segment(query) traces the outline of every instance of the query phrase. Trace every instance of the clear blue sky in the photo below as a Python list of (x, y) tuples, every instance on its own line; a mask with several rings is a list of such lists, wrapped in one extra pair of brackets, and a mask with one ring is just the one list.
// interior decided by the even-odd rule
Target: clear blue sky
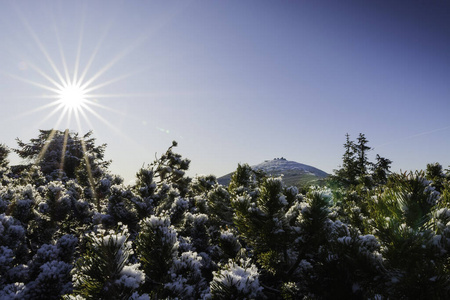
[[(98, 86), (90, 99), (103, 107), (90, 105), (97, 115), (85, 111), (89, 122), (81, 118), (81, 132), (92, 130), (99, 143), (108, 143), (106, 157), (113, 160), (112, 171), (130, 180), (141, 166), (151, 162), (176, 140), (180, 143), (177, 152), (192, 160), (190, 174), (214, 174), (219, 176), (234, 170), (238, 163), (256, 164), (280, 156), (331, 172), (341, 163), (346, 132), (355, 140), (360, 132), (365, 133), (373, 150), (370, 158), (378, 154), (393, 160), (393, 171), (423, 169), (429, 162), (440, 162), (445, 168), (450, 165), (450, 7), (449, 1), (329, 1), (3, 1), (0, 5), (0, 142), (15, 148), (15, 137), (25, 140), (38, 136), (38, 130), (55, 127), (61, 111), (46, 118), (55, 108), (43, 106), (54, 101), (55, 94), (40, 85), (52, 86), (49, 79), (58, 81), (57, 72), (73, 77), (78, 65), (78, 78), (88, 65), (85, 80), (95, 76), (91, 86)], [(65, 116), (57, 129), (80, 129), (72, 116), (70, 123)], [(15, 164), (19, 160), (11, 156), (10, 160)]]

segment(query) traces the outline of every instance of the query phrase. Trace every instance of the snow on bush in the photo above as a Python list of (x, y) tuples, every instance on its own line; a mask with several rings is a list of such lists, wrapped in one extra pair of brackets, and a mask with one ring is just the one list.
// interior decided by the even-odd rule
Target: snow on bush
[(119, 223), (119, 227), (116, 231), (112, 230), (97, 229), (97, 232), (93, 232), (87, 235), (87, 240), (86, 249), (83, 254), (76, 262), (75, 267), (72, 271), (75, 290), (75, 294), (84, 295), (89, 295), (96, 299), (101, 296), (107, 298), (114, 298), (116, 294), (127, 295), (126, 299), (132, 295), (140, 286), (145, 280), (145, 273), (139, 269), (140, 263), (132, 264), (132, 255), (133, 255), (132, 242), (129, 238), (128, 227)]
[(170, 225), (170, 220), (169, 218), (164, 216), (160, 217), (158, 217), (153, 215), (143, 220), (143, 223), (148, 226), (154, 231), (158, 231), (158, 232), (161, 236), (161, 242), (165, 244), (170, 244), (177, 245), (177, 234), (175, 229), (173, 225)]
[(14, 254), (12, 250), (6, 247), (2, 246), (0, 246), (0, 274), (1, 274), (4, 267), (8, 265), (12, 262), (14, 258)]
[(0, 214), (0, 245), (7, 245), (13, 249), (17, 248), (22, 241), (25, 237), (25, 230), (14, 217), (5, 215), (6, 214)]
[(51, 295), (51, 299), (55, 299), (59, 295), (63, 295), (72, 291), (72, 285), (70, 273), (72, 267), (70, 264), (60, 261), (54, 260), (40, 265), (40, 272), (34, 281), (27, 283), (24, 292), (24, 298), (29, 299), (35, 299), (40, 297), (43, 295)]
[(57, 245), (59, 251), (59, 255), (63, 260), (67, 260), (70, 259), (73, 254), (75, 250), (75, 248), (78, 242), (78, 238), (70, 234), (66, 234), (59, 238), (56, 245)]
[(3, 287), (4, 288), (0, 290), (0, 299), (4, 300), (8, 300), (23, 299), (21, 295), (25, 287), (24, 283), (18, 282), (10, 284), (9, 284)]
[(238, 263), (231, 260), (223, 266), (221, 270), (213, 272), (213, 279), (210, 285), (212, 297), (223, 294), (226, 291), (232, 291), (232, 297), (243, 299), (247, 298), (248, 299), (257, 298), (260, 296), (263, 289), (260, 285), (258, 268), (253, 264), (251, 264), (249, 259), (245, 260), (241, 258)]
[(172, 267), (170, 271), (171, 281), (165, 284), (165, 288), (171, 291), (175, 295), (185, 298), (198, 298), (194, 295), (207, 287), (201, 272), (202, 262), (202, 258), (195, 252), (189, 251), (181, 254), (181, 256), (173, 261)]
[(119, 275), (121, 276), (117, 281), (116, 279), (116, 283), (121, 284), (122, 284), (127, 287), (133, 289), (137, 289), (141, 283), (143, 283), (145, 279), (145, 275), (143, 271), (139, 270), (140, 265), (138, 262), (137, 264), (129, 265), (124, 266)]
[(240, 250), (242, 246), (238, 240), (236, 232), (232, 230), (227, 228), (226, 230), (221, 229), (220, 238), (220, 244), (222, 248), (230, 248), (230, 249), (234, 255)]
[(150, 300), (150, 298), (148, 294), (139, 295), (137, 292), (134, 292), (128, 300)]
[(111, 247), (113, 246), (116, 251), (115, 258), (117, 265), (123, 265), (131, 254), (133, 253), (132, 246), (132, 242), (128, 240), (129, 235), (128, 232), (128, 227), (120, 223), (118, 225), (122, 227), (120, 231), (116, 232), (114, 230), (110, 230), (98, 229), (97, 233), (91, 232), (90, 236), (92, 240), (92, 245), (94, 249), (99, 250), (103, 247)]

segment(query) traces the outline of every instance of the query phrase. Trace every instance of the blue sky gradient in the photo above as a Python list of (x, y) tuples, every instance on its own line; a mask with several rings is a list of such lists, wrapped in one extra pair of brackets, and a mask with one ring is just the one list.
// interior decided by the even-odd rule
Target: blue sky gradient
[(238, 163), (256, 164), (268, 159), (281, 156), (331, 172), (341, 163), (346, 132), (355, 140), (360, 132), (365, 133), (373, 149), (371, 158), (378, 154), (393, 160), (393, 171), (423, 169), (429, 162), (439, 162), (445, 167), (450, 166), (450, 3), (445, 1), (343, 1), (3, 1), (0, 12), (0, 63), (2, 67), (0, 74), (0, 142), (15, 148), (15, 137), (27, 140), (37, 136), (38, 130), (55, 127), (58, 113), (45, 120), (54, 108), (37, 109), (51, 102), (52, 93), (35, 84), (50, 84), (43, 74), (56, 80), (57, 76), (49, 61), (63, 74), (65, 60), (69, 74), (73, 77), (79, 52), (79, 76), (87, 65), (86, 78), (99, 74), (93, 84), (105, 84), (94, 92), (100, 96), (92, 99), (104, 107), (91, 106), (99, 116), (87, 112), (89, 122), (82, 120), (80, 129), (72, 117), (70, 124), (64, 119), (57, 129), (93, 130), (98, 142), (108, 144), (106, 157), (113, 160), (112, 171), (130, 180), (141, 166), (151, 162), (177, 139), (179, 143), (178, 153), (192, 160), (190, 175), (211, 173), (219, 176), (234, 170)]

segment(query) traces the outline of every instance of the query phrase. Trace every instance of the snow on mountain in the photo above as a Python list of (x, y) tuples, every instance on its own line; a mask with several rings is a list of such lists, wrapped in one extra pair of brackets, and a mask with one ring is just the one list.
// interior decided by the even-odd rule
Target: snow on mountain
[[(319, 184), (320, 180), (328, 176), (326, 172), (311, 166), (292, 161), (287, 160), (284, 158), (276, 158), (272, 160), (267, 160), (259, 164), (251, 166), (254, 170), (261, 170), (269, 176), (282, 176), (282, 179), (287, 186), (293, 185), (298, 186), (303, 186), (311, 184)], [(218, 178), (218, 182), (223, 185), (228, 185), (231, 179), (231, 173)]]
[(311, 166), (303, 164), (293, 161), (289, 161), (283, 158), (276, 158), (272, 160), (267, 160), (257, 165), (251, 167), (256, 170), (261, 170), (268, 174), (275, 176), (276, 175), (280, 175), (284, 173), (282, 172), (292, 173), (297, 171), (297, 173), (309, 173), (314, 175), (320, 178), (324, 178), (328, 176), (326, 172)]

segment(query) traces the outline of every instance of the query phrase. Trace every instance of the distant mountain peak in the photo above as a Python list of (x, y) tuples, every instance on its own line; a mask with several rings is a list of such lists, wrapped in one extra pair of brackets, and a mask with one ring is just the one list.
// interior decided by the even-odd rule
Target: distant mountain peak
[(276, 158), (272, 160), (267, 160), (257, 165), (251, 167), (256, 170), (261, 170), (270, 175), (274, 176), (283, 174), (283, 172), (289, 172), (289, 173), (297, 171), (299, 172), (310, 173), (320, 178), (323, 178), (329, 175), (325, 172), (309, 165), (299, 163), (294, 161), (290, 161), (282, 157), (283, 158)]
[[(283, 157), (279, 158), (275, 158), (271, 160), (266, 160), (259, 164), (250, 167), (255, 170), (260, 170), (270, 176), (281, 176), (284, 183), (289, 186), (291, 185), (300, 186), (308, 185), (312, 183), (316, 183), (330, 174), (312, 166), (300, 163), (294, 161), (290, 161)], [(231, 179), (232, 172), (228, 174), (218, 178), (218, 182), (223, 185), (228, 185)]]

